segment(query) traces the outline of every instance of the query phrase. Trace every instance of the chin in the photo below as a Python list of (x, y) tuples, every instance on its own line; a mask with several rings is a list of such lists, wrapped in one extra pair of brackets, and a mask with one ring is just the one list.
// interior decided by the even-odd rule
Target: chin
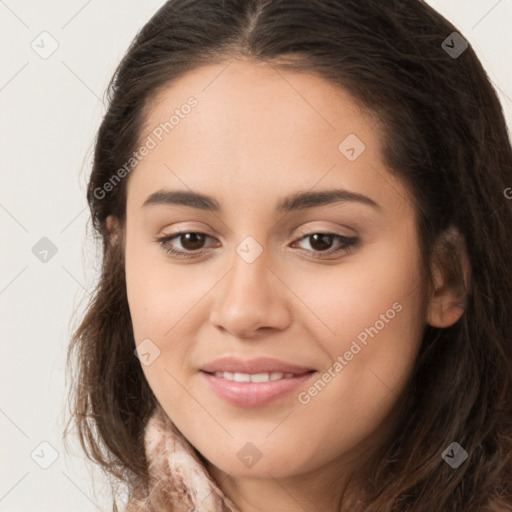
[(297, 451), (296, 447), (286, 451), (280, 450), (276, 450), (271, 447), (262, 447), (260, 450), (249, 442), (242, 444), (242, 448), (237, 447), (232, 449), (228, 447), (214, 453), (208, 453), (209, 450), (201, 452), (208, 462), (223, 472), (232, 475), (233, 477), (254, 478), (269, 478), (270, 475), (275, 478), (284, 478), (308, 471), (304, 464), (308, 464), (307, 460), (299, 460), (292, 458), (297, 456)]

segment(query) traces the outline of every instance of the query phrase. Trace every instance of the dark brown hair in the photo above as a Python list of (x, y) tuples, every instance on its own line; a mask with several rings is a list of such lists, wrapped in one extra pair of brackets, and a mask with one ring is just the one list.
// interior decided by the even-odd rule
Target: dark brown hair
[[(126, 293), (122, 245), (110, 243), (105, 219), (112, 214), (124, 227), (127, 176), (106, 194), (97, 193), (128, 160), (144, 136), (144, 119), (155, 95), (192, 69), (237, 58), (266, 62), (276, 68), (311, 72), (347, 90), (356, 101), (377, 116), (383, 128), (383, 156), (390, 170), (407, 184), (416, 211), (426, 277), (431, 284), (433, 261), (442, 260), (465, 295), (465, 314), (446, 330), (426, 326), (421, 350), (407, 388), (407, 406), (394, 437), (375, 464), (368, 486), (368, 512), (512, 511), (512, 235), (512, 202), (504, 192), (512, 183), (512, 151), (500, 102), (471, 46), (455, 58), (441, 44), (457, 29), (421, 0), (176, 0), (167, 2), (139, 32), (116, 71), (109, 88), (109, 106), (98, 133), (87, 197), (94, 227), (103, 249), (102, 271), (94, 295), (69, 347), (68, 368), (76, 383), (70, 393), (71, 408), (83, 448), (91, 459), (131, 487), (135, 480), (148, 478), (143, 445), (143, 429), (157, 402), (134, 354), (135, 344)], [(470, 269), (468, 287), (464, 288), (455, 245), (436, 250), (447, 228), (457, 228), (466, 247)], [(470, 454), (467, 460), (454, 471), (441, 457), (442, 451), (455, 440)]]

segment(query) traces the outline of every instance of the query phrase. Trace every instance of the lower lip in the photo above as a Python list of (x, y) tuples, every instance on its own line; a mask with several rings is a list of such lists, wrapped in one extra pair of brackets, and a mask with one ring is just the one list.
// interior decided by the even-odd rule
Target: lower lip
[(272, 402), (290, 393), (298, 388), (305, 382), (311, 378), (316, 372), (311, 372), (294, 377), (265, 382), (238, 382), (232, 381), (201, 371), (200, 373), (206, 380), (211, 389), (219, 396), (233, 405), (241, 407), (254, 407), (263, 406)]

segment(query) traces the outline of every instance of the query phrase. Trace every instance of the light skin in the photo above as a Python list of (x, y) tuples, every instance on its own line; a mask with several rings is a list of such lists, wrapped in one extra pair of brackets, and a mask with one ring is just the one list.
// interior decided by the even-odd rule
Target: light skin
[[(155, 99), (148, 113), (141, 140), (193, 95), (199, 103), (132, 171), (127, 186), (126, 224), (122, 239), (125, 248), (127, 293), (136, 344), (148, 338), (160, 349), (160, 356), (150, 365), (141, 367), (156, 397), (176, 426), (209, 462), (209, 470), (223, 491), (244, 511), (337, 511), (348, 506), (348, 494), (357, 492), (355, 482), (367, 458), (393, 428), (393, 409), (411, 374), (426, 323), (443, 328), (456, 322), (462, 314), (455, 292), (445, 283), (442, 268), (436, 275), (436, 289), (428, 294), (422, 274), (414, 203), (407, 187), (386, 169), (382, 156), (380, 124), (356, 105), (348, 93), (312, 75), (279, 70), (265, 64), (234, 59), (187, 73)], [(208, 388), (199, 372), (202, 365), (224, 355), (272, 357), (318, 370), (315, 378), (302, 388), (263, 407), (247, 408), (230, 405)], [(376, 323), (396, 302), (402, 307), (309, 403), (300, 404), (297, 393), (305, 391), (347, 351), (359, 334)], [(274, 209), (285, 197), (298, 192), (328, 191), (340, 188), (369, 198), (375, 205), (353, 199), (284, 212)], [(152, 193), (163, 189), (201, 193), (215, 198), (221, 209), (215, 212), (178, 204), (143, 204)], [(157, 239), (180, 232), (208, 234), (200, 241), (177, 237), (165, 246), (197, 255), (189, 258), (168, 254)], [(365, 150), (352, 162), (337, 147), (351, 133), (365, 144)], [(235, 251), (246, 237), (253, 237), (263, 252), (250, 264)], [(263, 456), (253, 467), (246, 467), (236, 455), (247, 442), (254, 444)], [(313, 240), (314, 233), (329, 233), (358, 239), (352, 250), (343, 250), (343, 239)], [(340, 251), (322, 257), (323, 247)]]

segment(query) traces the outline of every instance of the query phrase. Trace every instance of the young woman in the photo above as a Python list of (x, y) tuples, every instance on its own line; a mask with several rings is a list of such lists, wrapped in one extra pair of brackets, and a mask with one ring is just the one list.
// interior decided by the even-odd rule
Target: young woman
[(129, 495), (126, 511), (238, 511), (495, 512), (512, 510), (512, 212), (512, 152), (500, 103), (471, 47), (450, 23), (423, 2), (408, 0), (174, 0), (165, 4), (139, 33), (121, 63), (110, 86), (110, 104), (98, 134), (88, 196), (93, 222), (103, 245), (103, 267), (97, 289), (70, 348), (69, 361), (77, 363), (72, 411), (85, 452), (111, 474), (126, 483)]

